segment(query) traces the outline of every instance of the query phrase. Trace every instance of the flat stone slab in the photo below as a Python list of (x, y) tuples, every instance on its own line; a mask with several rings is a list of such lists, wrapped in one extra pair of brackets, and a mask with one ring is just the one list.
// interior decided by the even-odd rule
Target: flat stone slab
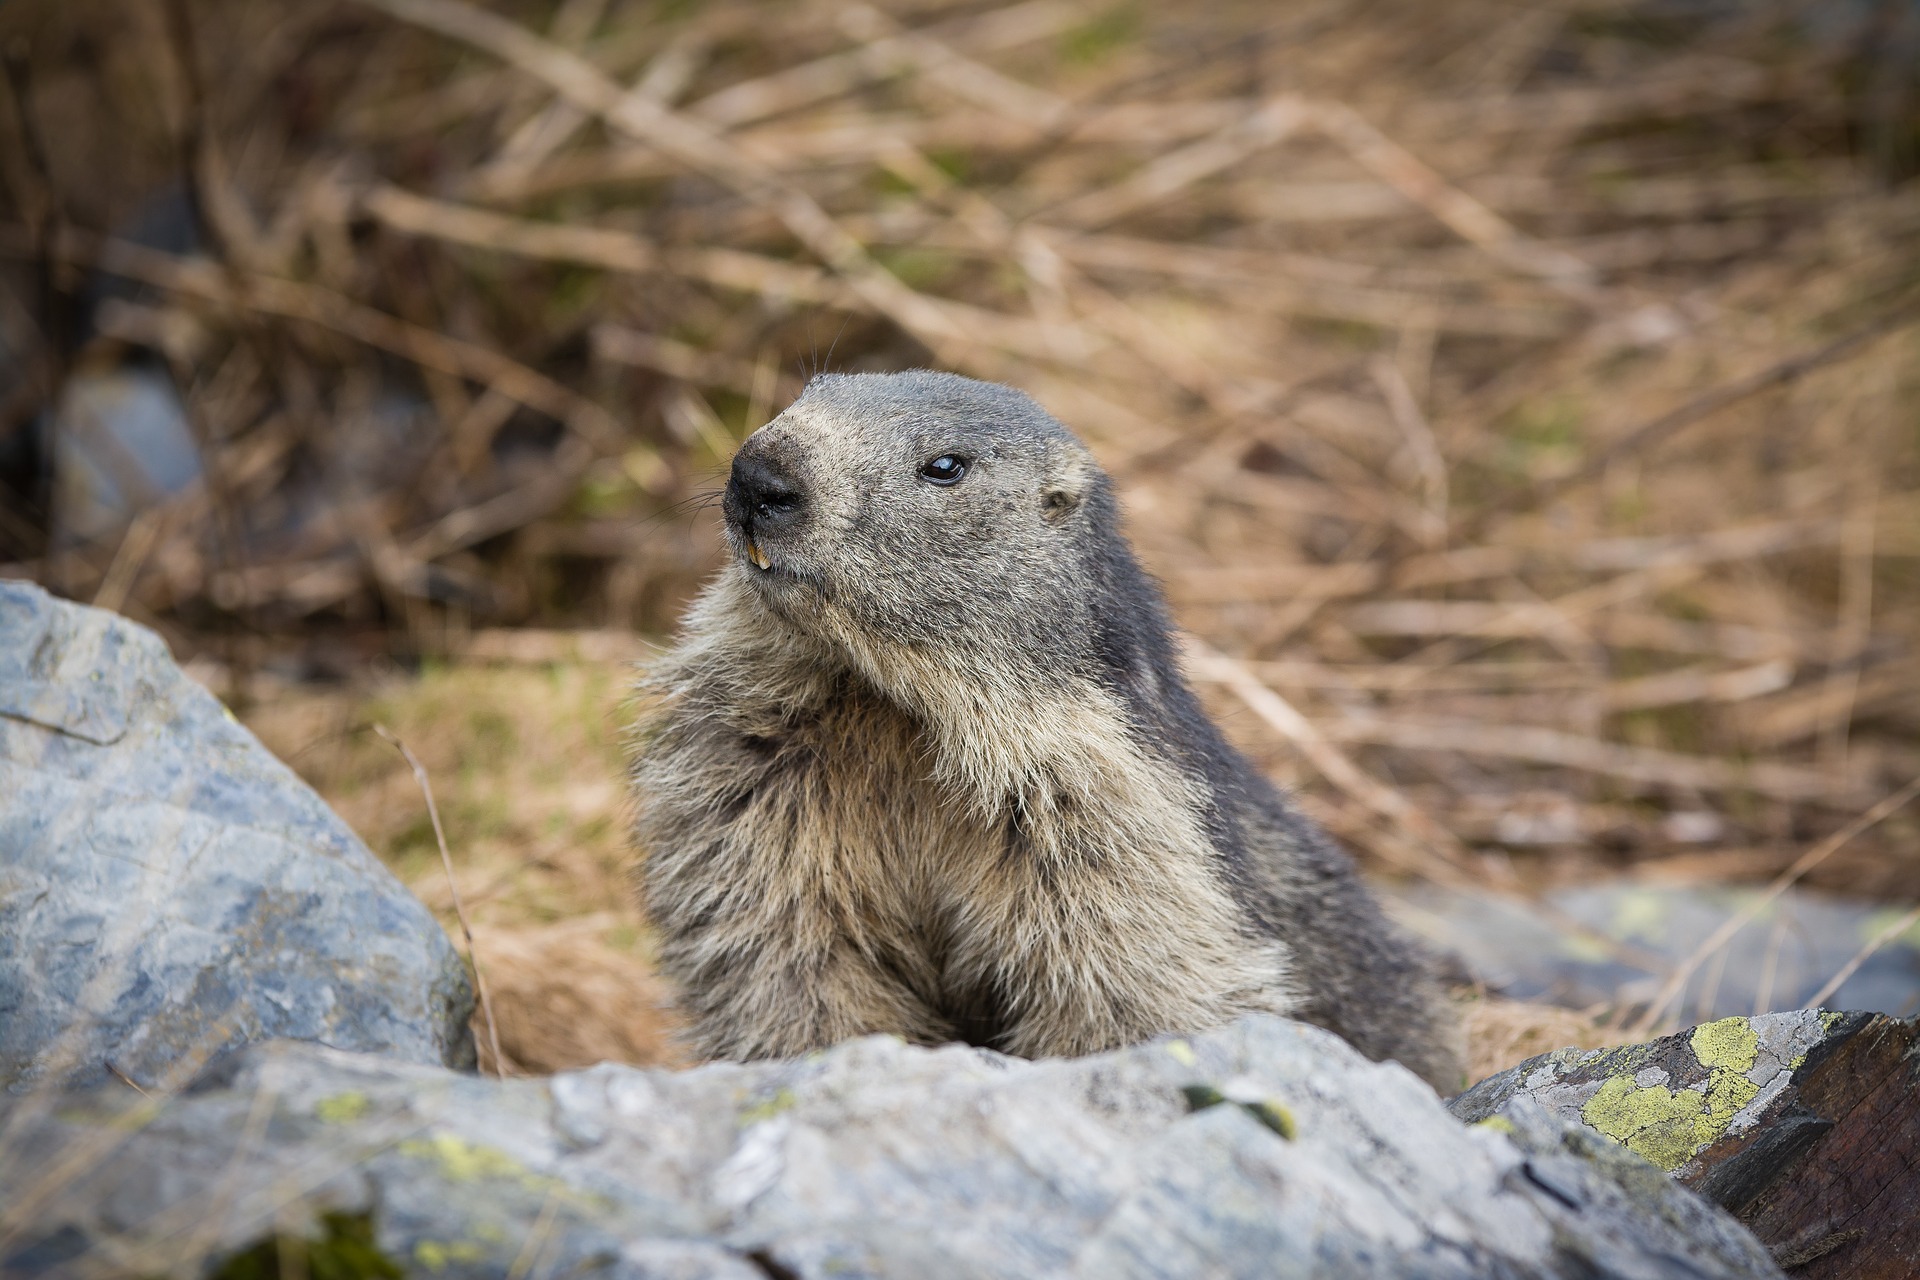
[(466, 972), (435, 920), (314, 793), (174, 664), (158, 636), (111, 613), (65, 603), (28, 584), (0, 580), (0, 1087), (16, 1092), (36, 1085), (99, 1083), (118, 1073), (148, 1090), (179, 1082), (222, 1052), (262, 1038), (299, 1038), (426, 1063), (471, 1063)]
[(545, 1079), (493, 1080), (306, 1046), (256, 1045), (223, 1074), (164, 1104), (120, 1088), (13, 1106), (8, 1158), (0, 1161), (0, 1227), (17, 1227), (0, 1269), (11, 1278), (68, 1273), (107, 1257), (134, 1274), (206, 1274), (237, 1257), (376, 1255), (392, 1274), (641, 1277), (1009, 1277), (1729, 1277), (1778, 1276), (1765, 1251), (1726, 1214), (1630, 1154), (1524, 1100), (1502, 1124), (1471, 1129), (1456, 1122), (1429, 1088), (1397, 1065), (1371, 1063), (1324, 1030), (1257, 1016), (1205, 1036), (1157, 1042), (1081, 1059), (1028, 1062), (958, 1045), (930, 1050), (875, 1036), (797, 1060), (666, 1072), (607, 1065)]
[(1544, 1108), (1560, 1120), (1585, 1127), (1637, 1153), (1734, 1213), (1798, 1276), (1906, 1279), (1920, 1274), (1920, 1023), (1874, 1014), (1811, 1010), (1718, 1020), (1648, 1044), (1596, 1051), (1564, 1050), (1535, 1058), (1480, 1083), (1449, 1104), (1463, 1121), (1497, 1124), (1519, 1105)]
[[(1548, 912), (1515, 897), (1421, 884), (1385, 887), (1382, 892), (1392, 916), (1436, 948), (1457, 957), (1472, 979), (1512, 999), (1581, 1009), (1601, 1003), (1645, 1004), (1698, 943), (1769, 890), (1762, 886), (1678, 886), (1650, 878), (1625, 877), (1605, 883), (1563, 887), (1542, 894)], [(1703, 1022), (1760, 1008), (1794, 1008), (1813, 996), (1902, 911), (1883, 902), (1846, 898), (1796, 886), (1779, 895), (1727, 940), (1720, 960), (1690, 975), (1672, 1006)], [(1920, 1007), (1920, 925), (1884, 944), (1852, 972), (1830, 1000), (1831, 1007), (1905, 1015)], [(1587, 927), (1587, 935), (1566, 928), (1568, 918)]]

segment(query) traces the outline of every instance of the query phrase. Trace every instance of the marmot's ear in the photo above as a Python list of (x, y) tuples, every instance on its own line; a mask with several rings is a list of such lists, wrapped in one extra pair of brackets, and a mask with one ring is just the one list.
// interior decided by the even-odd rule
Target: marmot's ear
[(1093, 477), (1093, 467), (1090, 459), (1081, 453), (1057, 460), (1051, 482), (1041, 491), (1042, 516), (1050, 523), (1060, 523), (1080, 507)]
[(1048, 524), (1059, 524), (1081, 507), (1094, 477), (1094, 465), (1091, 458), (1076, 449), (1064, 457), (1053, 457), (1051, 484), (1041, 489), (1041, 515)]

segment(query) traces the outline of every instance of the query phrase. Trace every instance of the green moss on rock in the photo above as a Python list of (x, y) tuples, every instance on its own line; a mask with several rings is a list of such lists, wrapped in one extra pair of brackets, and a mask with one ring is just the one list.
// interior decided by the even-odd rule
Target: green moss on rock
[(319, 1101), (315, 1107), (315, 1116), (324, 1122), (336, 1124), (356, 1121), (368, 1112), (371, 1104), (366, 1094), (358, 1091), (349, 1091), (330, 1096)]
[(210, 1280), (292, 1280), (295, 1276), (312, 1280), (403, 1280), (406, 1271), (377, 1246), (372, 1215), (334, 1212), (320, 1218), (322, 1233), (318, 1239), (281, 1235), (270, 1236), (230, 1256), (212, 1275)]

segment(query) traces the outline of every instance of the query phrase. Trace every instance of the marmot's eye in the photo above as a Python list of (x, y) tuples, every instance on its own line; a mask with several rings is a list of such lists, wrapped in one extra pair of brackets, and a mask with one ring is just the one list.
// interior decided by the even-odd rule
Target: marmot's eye
[(956, 483), (966, 474), (967, 464), (965, 460), (955, 455), (944, 454), (925, 463), (920, 469), (921, 476), (934, 484), (948, 486)]

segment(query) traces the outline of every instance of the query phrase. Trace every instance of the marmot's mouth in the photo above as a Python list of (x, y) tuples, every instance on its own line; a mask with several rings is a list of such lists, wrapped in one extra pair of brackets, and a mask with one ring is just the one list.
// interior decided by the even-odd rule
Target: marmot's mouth
[(771, 569), (771, 560), (753, 537), (749, 534), (745, 537), (747, 558), (760, 570), (767, 571)]

